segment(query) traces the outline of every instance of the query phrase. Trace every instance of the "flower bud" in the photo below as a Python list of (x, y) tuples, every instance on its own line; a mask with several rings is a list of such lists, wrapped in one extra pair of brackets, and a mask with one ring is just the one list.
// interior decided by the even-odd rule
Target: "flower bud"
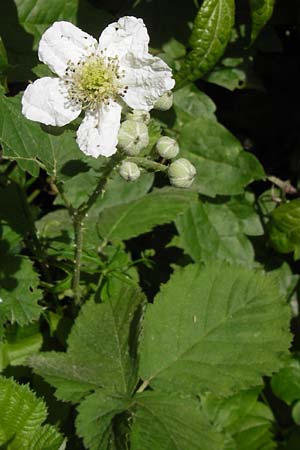
[(169, 110), (172, 107), (173, 103), (173, 95), (172, 91), (167, 91), (155, 102), (154, 107), (156, 109), (163, 111)]
[(141, 122), (137, 122), (133, 120), (125, 120), (121, 125), (118, 136), (118, 147), (122, 150), (127, 154), (133, 156), (137, 155), (143, 148), (147, 146), (149, 142), (148, 129), (146, 125)]
[(175, 158), (179, 152), (179, 147), (177, 141), (167, 136), (162, 136), (164, 137), (159, 138), (156, 144), (156, 149), (159, 155), (164, 158), (169, 159)]
[(134, 181), (138, 179), (141, 173), (139, 167), (135, 163), (128, 161), (123, 161), (120, 166), (119, 171), (120, 176), (127, 181)]
[(149, 124), (150, 120), (150, 114), (148, 111), (142, 110), (138, 110), (136, 109), (126, 114), (126, 118), (133, 121), (145, 123), (147, 125)]
[(186, 158), (180, 158), (169, 165), (168, 174), (170, 182), (173, 186), (177, 187), (186, 188), (190, 187), (196, 174), (196, 170), (194, 166)]

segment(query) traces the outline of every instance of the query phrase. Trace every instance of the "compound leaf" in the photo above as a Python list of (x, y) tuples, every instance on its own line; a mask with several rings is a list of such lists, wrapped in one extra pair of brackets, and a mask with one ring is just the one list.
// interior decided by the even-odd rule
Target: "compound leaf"
[(210, 390), (221, 396), (230, 394), (261, 383), (261, 377), (280, 369), (283, 355), (287, 353), (290, 341), (289, 326), (290, 312), (273, 280), (266, 276), (249, 270), (217, 263), (204, 267), (192, 265), (176, 272), (156, 297), (153, 305), (149, 304), (145, 315), (143, 336), (140, 348), (140, 376), (155, 389), (174, 390), (197, 394)]

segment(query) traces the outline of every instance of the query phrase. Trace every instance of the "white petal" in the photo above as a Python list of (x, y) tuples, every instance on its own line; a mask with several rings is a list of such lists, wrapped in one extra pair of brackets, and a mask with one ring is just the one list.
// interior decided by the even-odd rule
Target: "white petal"
[(129, 51), (137, 55), (141, 55), (148, 52), (148, 48), (149, 38), (147, 30), (142, 19), (138, 19), (134, 17), (126, 16), (119, 19), (118, 22), (113, 23), (106, 27), (99, 38), (99, 50), (106, 50), (105, 53), (109, 56), (118, 56), (120, 57), (124, 55)]
[(43, 34), (39, 44), (38, 55), (40, 60), (49, 66), (51, 70), (61, 76), (63, 77), (68, 61), (71, 61), (77, 63), (79, 59), (93, 52), (97, 47), (97, 42), (98, 41), (69, 22), (63, 21), (56, 22)]
[(101, 155), (107, 157), (112, 155), (117, 151), (118, 133), (120, 127), (121, 111), (121, 106), (117, 103), (111, 100), (109, 105), (103, 105), (97, 112), (87, 112), (77, 132), (77, 142), (81, 150), (86, 154), (96, 158)]
[(45, 77), (35, 81), (26, 88), (22, 98), (22, 112), (28, 119), (48, 125), (57, 126), (64, 126), (79, 116), (82, 107), (70, 103), (67, 94), (67, 90), (63, 82), (58, 78)]
[(123, 99), (132, 109), (140, 109), (149, 111), (153, 106), (157, 99), (163, 95), (167, 91), (171, 90), (174, 86), (175, 82), (172, 76), (172, 72), (168, 65), (158, 57), (154, 57), (149, 54), (142, 57), (138, 57), (132, 53), (128, 53), (120, 62), (120, 68), (125, 70), (125, 75), (122, 79), (122, 84), (128, 86), (128, 90)]

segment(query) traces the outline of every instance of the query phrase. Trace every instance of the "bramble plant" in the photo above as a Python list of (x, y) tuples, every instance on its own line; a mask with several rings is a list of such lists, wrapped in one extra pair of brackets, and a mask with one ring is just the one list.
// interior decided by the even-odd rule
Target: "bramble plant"
[[(246, 7), (239, 0), (209, 0), (172, 3), (165, 0), (97, 3), (91, 0), (3, 0), (1, 4), (0, 59), (0, 448), (11, 450), (273, 450), (297, 450), (300, 445), (300, 368), (298, 336), (299, 319), (298, 312), (298, 262), (300, 255), (300, 204), (294, 175), (293, 184), (259, 150), (258, 114), (270, 114), (262, 100), (269, 88), (264, 79), (262, 57), (278, 52), (276, 6), (273, 0), (248, 0)], [(252, 106), (242, 103), (248, 93), (256, 92)], [(294, 17), (292, 6), (283, 6)], [(275, 133), (273, 123), (268, 131)]]

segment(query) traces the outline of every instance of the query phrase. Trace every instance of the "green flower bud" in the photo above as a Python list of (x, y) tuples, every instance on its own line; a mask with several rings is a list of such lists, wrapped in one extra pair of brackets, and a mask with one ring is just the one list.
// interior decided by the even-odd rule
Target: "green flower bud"
[(160, 156), (167, 159), (171, 159), (176, 157), (179, 152), (179, 147), (177, 141), (167, 136), (162, 136), (164, 137), (159, 138), (156, 144), (156, 149)]
[(138, 110), (136, 109), (126, 114), (126, 118), (133, 121), (145, 123), (147, 125), (149, 124), (150, 120), (150, 114), (148, 111), (142, 110)]
[(120, 166), (119, 169), (119, 173), (124, 180), (129, 181), (134, 181), (139, 178), (139, 177), (141, 173), (139, 167), (135, 163), (128, 161), (123, 161)]
[(144, 148), (148, 145), (149, 141), (148, 129), (146, 125), (141, 122), (137, 122), (133, 120), (125, 120), (121, 125), (118, 136), (118, 147), (122, 150), (127, 154), (133, 156), (137, 155)]
[(172, 107), (173, 103), (173, 95), (172, 91), (167, 91), (155, 102), (154, 107), (156, 109), (163, 111), (169, 110)]
[(196, 170), (194, 166), (186, 158), (180, 158), (169, 165), (168, 174), (170, 182), (173, 186), (184, 188), (190, 187), (193, 182), (194, 178), (196, 174)]

